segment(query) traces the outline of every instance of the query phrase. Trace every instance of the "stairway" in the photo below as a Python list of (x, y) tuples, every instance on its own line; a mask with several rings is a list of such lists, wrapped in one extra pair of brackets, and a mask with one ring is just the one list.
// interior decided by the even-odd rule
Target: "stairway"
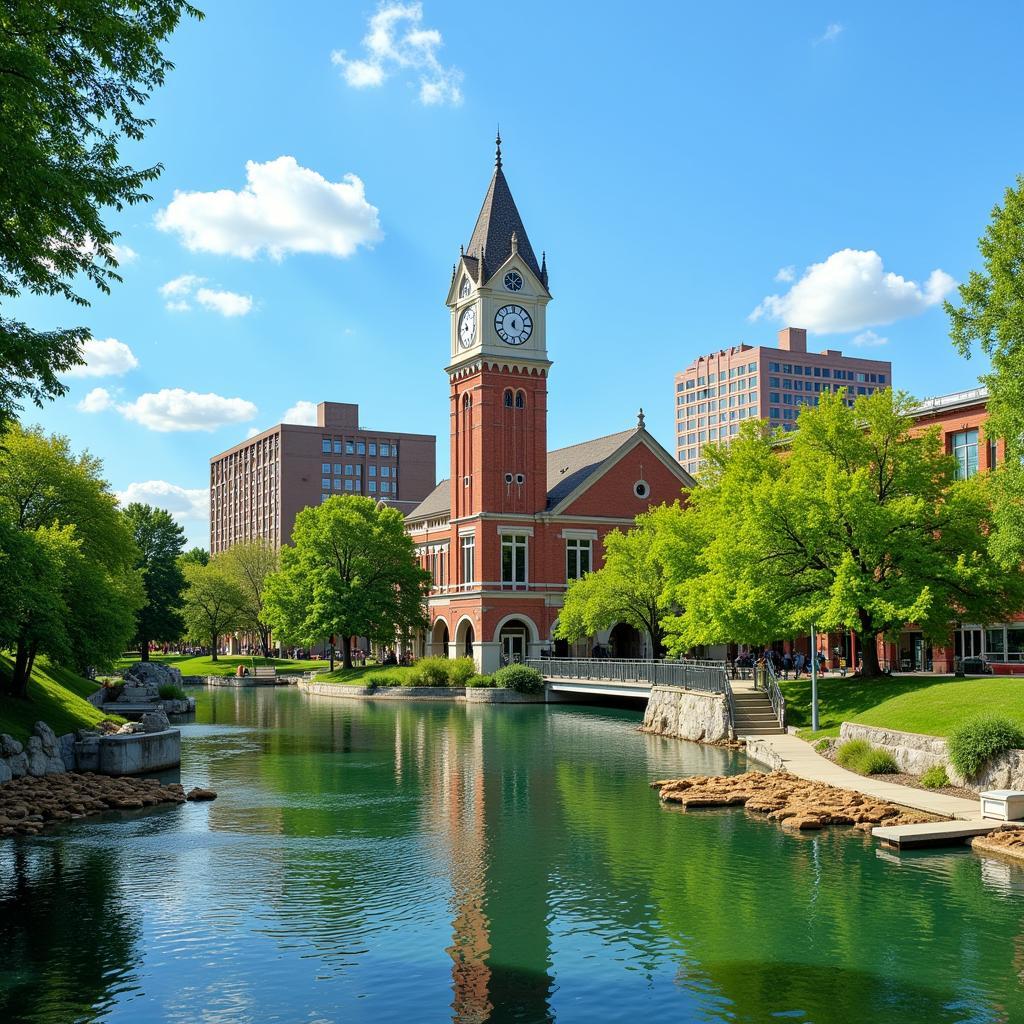
[(740, 689), (734, 681), (733, 686), (733, 698), (735, 713), (734, 729), (738, 738), (747, 735), (781, 735), (786, 733), (780, 725), (768, 696), (763, 690), (755, 690), (751, 687)]

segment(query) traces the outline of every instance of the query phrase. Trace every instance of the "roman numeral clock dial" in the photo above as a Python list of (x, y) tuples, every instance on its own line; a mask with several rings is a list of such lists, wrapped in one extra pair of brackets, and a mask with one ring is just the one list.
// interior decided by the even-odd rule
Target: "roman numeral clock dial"
[(529, 338), (533, 330), (532, 320), (528, 312), (519, 305), (511, 304), (502, 307), (496, 313), (494, 323), (496, 332), (499, 338), (508, 345), (523, 345)]

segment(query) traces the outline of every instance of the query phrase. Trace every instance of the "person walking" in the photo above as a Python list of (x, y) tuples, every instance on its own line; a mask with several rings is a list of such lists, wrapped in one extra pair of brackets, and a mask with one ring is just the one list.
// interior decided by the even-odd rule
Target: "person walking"
[(783, 678), (788, 680), (790, 671), (794, 668), (794, 662), (791, 653), (787, 651), (783, 654), (782, 661)]
[(805, 657), (803, 653), (799, 651), (797, 651), (794, 656), (793, 660), (795, 672), (794, 677), (795, 679), (799, 679), (805, 666)]

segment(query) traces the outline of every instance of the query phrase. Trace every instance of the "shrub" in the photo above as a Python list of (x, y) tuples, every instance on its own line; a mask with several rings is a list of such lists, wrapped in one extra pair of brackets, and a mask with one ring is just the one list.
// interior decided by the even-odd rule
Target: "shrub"
[(449, 685), (461, 687), (466, 685), (471, 678), (476, 675), (476, 668), (472, 659), (464, 657), (448, 661), (447, 669)]
[(892, 756), (885, 750), (878, 748), (871, 748), (861, 761), (857, 770), (864, 774), (870, 775), (883, 774), (893, 774), (898, 772), (898, 765)]
[(538, 694), (543, 692), (544, 686), (543, 677), (539, 671), (526, 665), (512, 664), (499, 669), (494, 675), (495, 686), (507, 688), (523, 694)]
[(836, 750), (835, 759), (840, 765), (854, 771), (859, 771), (858, 765), (872, 749), (867, 740), (853, 739), (840, 744)]
[(168, 700), (184, 700), (187, 696), (183, 688), (176, 684), (169, 683), (158, 686), (158, 694), (160, 698)]
[(982, 715), (971, 719), (956, 727), (949, 735), (947, 745), (951, 764), (961, 776), (967, 779), (974, 778), (992, 758), (1008, 750), (1024, 747), (1024, 734), (1018, 726), (1010, 720), (997, 715)]
[(403, 685), (412, 686), (445, 687), (449, 686), (449, 659), (442, 657), (427, 657), (418, 661), (407, 679), (403, 681)]
[(827, 753), (831, 746), (831, 741), (827, 738), (822, 738), (814, 744), (814, 748), (819, 754), (823, 754)]
[(496, 685), (494, 677), (485, 675), (475, 674), (468, 679), (465, 685), (474, 688), (494, 688)]
[(920, 782), (925, 788), (934, 789), (939, 789), (951, 785), (944, 765), (936, 764), (926, 770), (920, 777)]

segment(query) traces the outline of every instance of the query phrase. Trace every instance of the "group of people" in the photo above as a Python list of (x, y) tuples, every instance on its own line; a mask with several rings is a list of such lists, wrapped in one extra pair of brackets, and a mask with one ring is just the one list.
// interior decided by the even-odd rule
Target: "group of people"
[[(768, 664), (784, 679), (789, 679), (791, 672), (794, 679), (799, 679), (805, 672), (809, 674), (811, 667), (810, 659), (800, 650), (780, 653), (767, 646), (762, 652), (742, 651), (733, 659), (732, 668), (733, 679), (739, 676), (746, 678), (748, 672), (761, 665)], [(823, 673), (828, 667), (828, 660), (824, 652), (819, 650), (816, 654), (818, 672)], [(841, 673), (845, 675), (846, 662), (837, 658)]]

